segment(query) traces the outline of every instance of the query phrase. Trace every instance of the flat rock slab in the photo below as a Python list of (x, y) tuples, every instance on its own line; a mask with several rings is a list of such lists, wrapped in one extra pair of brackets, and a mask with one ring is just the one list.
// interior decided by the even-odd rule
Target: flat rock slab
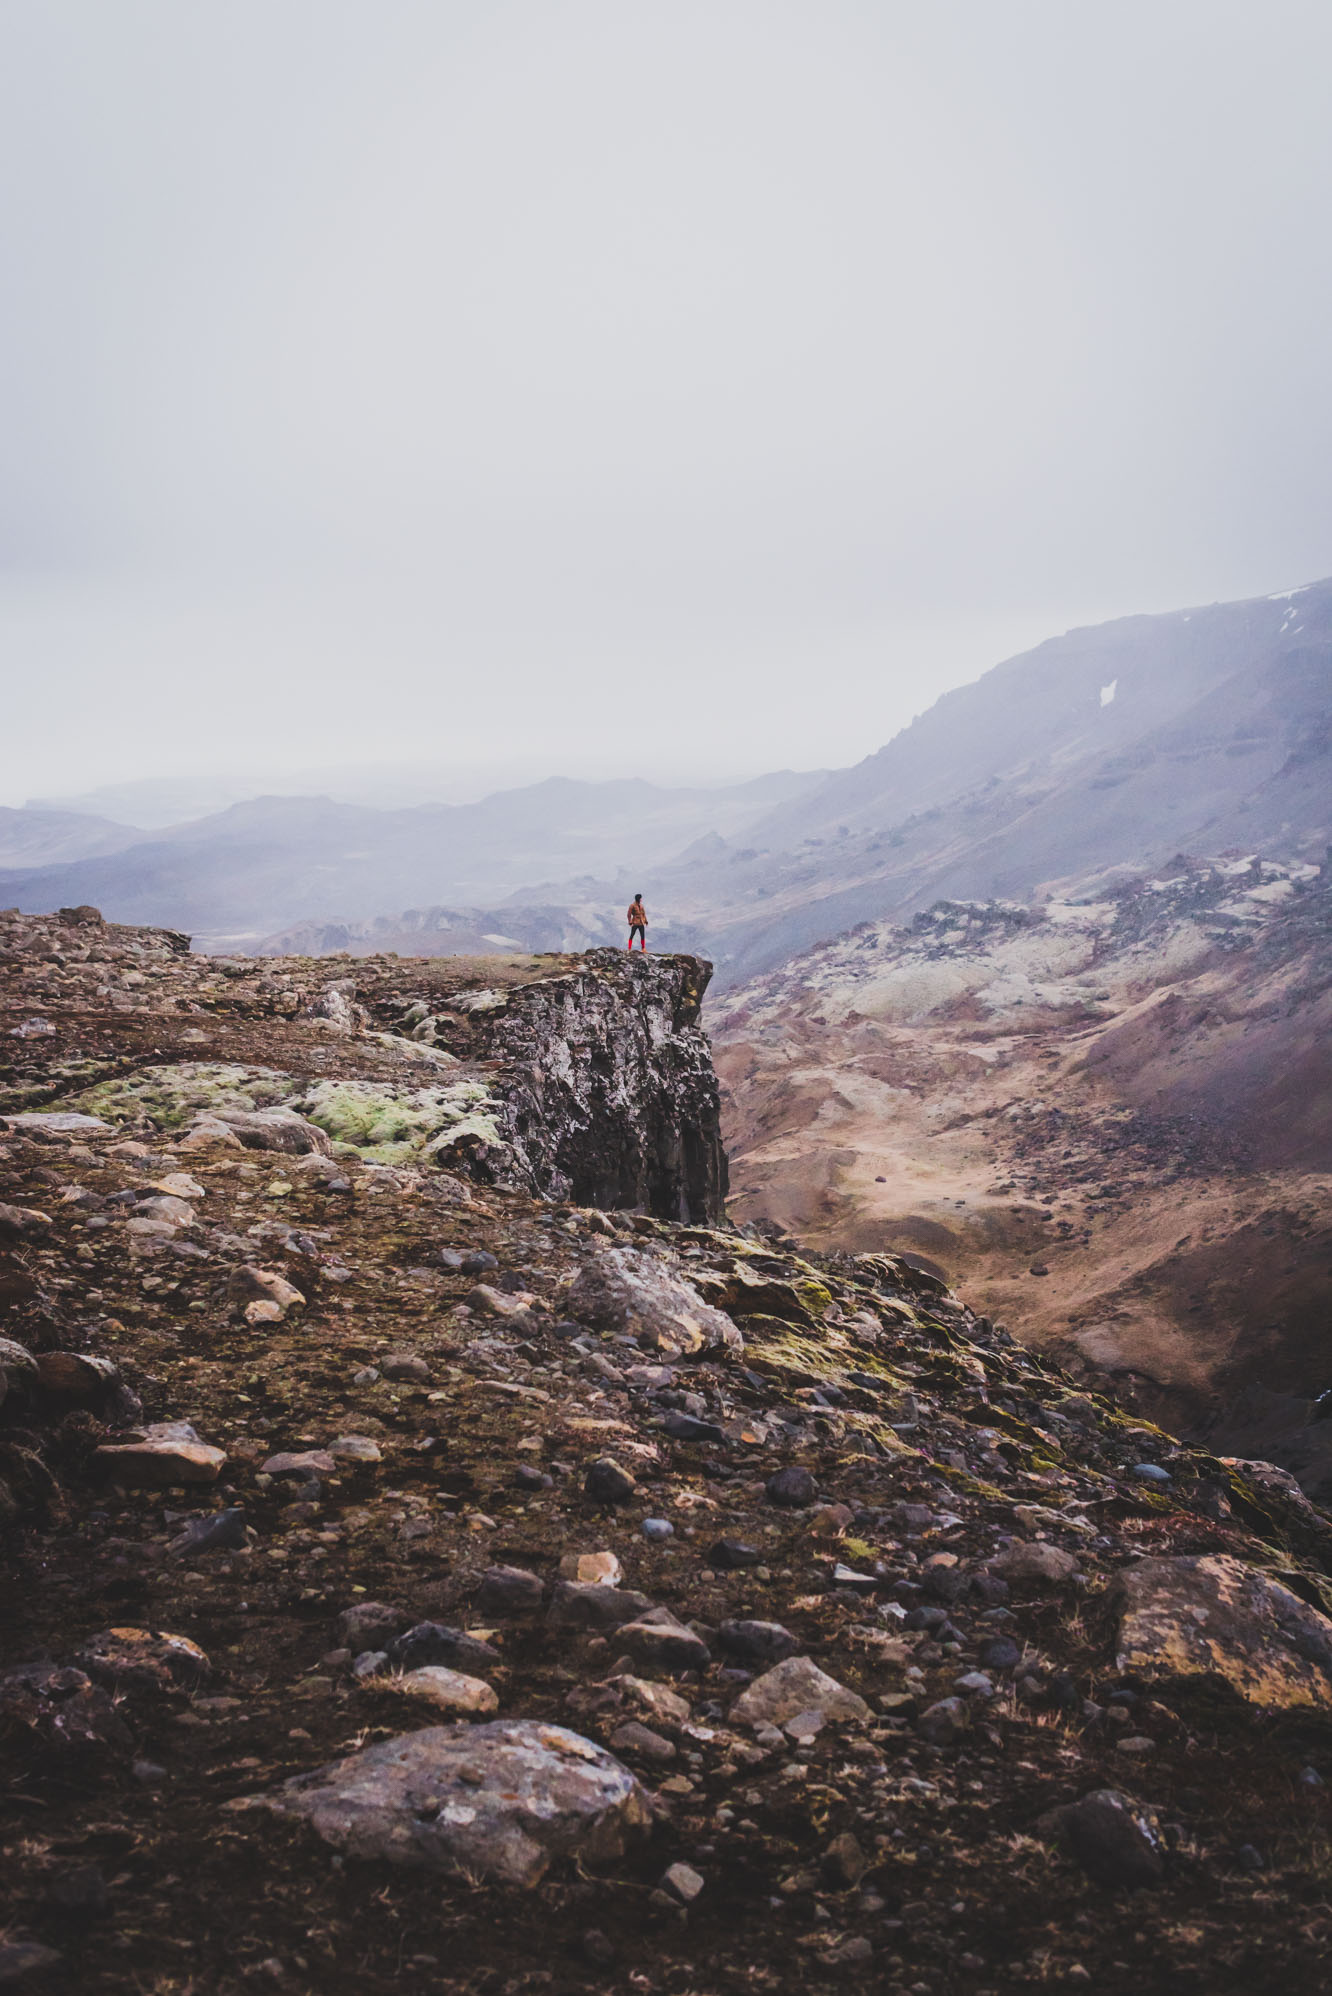
[(216, 1483), (227, 1458), (223, 1450), (200, 1443), (149, 1440), (137, 1443), (99, 1446), (93, 1453), (92, 1464), (121, 1485), (138, 1487), (161, 1487)]
[(1121, 1615), (1116, 1656), (1118, 1670), (1148, 1683), (1210, 1680), (1224, 1683), (1248, 1703), (1265, 1708), (1332, 1707), (1332, 1622), (1274, 1579), (1228, 1555), (1147, 1558), (1120, 1574), (1115, 1595)]
[(534, 1887), (556, 1859), (575, 1857), (584, 1862), (610, 1862), (646, 1833), (652, 1820), (648, 1798), (631, 1772), (605, 1750), (564, 1727), (527, 1721), (499, 1721), (469, 1729), (434, 1727), (392, 1739), (295, 1778), (267, 1795), (244, 1798), (232, 1808), (262, 1809), (309, 1822), (324, 1841), (358, 1858), (380, 1858), (406, 1867), (477, 1876), (516, 1886)]
[(458, 1715), (492, 1715), (498, 1708), (498, 1696), (492, 1687), (483, 1680), (437, 1665), (372, 1680), (374, 1689), (398, 1694), (425, 1702), (438, 1711)]

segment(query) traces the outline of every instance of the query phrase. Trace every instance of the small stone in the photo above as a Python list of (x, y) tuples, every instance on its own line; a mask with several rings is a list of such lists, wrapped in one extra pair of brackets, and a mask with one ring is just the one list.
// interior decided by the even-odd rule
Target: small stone
[(1246, 1843), (1238, 1848), (1236, 1855), (1237, 1866), (1242, 1870), (1250, 1872), (1261, 1872), (1266, 1868), (1263, 1857), (1255, 1846)]
[(498, 1697), (492, 1687), (483, 1680), (465, 1675), (442, 1666), (426, 1666), (384, 1679), (383, 1686), (387, 1690), (420, 1700), (443, 1712), (468, 1715), (491, 1715), (498, 1709)]
[(590, 1928), (582, 1934), (581, 1947), (584, 1958), (597, 1967), (610, 1967), (616, 1959), (616, 1950), (609, 1938), (600, 1929)]
[(38, 1942), (17, 1940), (0, 1940), (0, 1984), (16, 1983), (40, 1972), (58, 1965), (63, 1960), (59, 1952)]
[(1020, 1661), (1022, 1653), (1020, 1645), (1009, 1636), (998, 1636), (987, 1640), (981, 1647), (979, 1660), (983, 1668), (994, 1671), (1006, 1671), (1015, 1668)]
[(703, 1640), (664, 1609), (658, 1608), (638, 1620), (627, 1623), (616, 1631), (615, 1641), (617, 1649), (642, 1665), (675, 1674), (685, 1671), (706, 1669), (711, 1660), (710, 1653)]
[(582, 1583), (614, 1587), (623, 1579), (621, 1562), (613, 1551), (601, 1550), (590, 1553), (567, 1553), (561, 1556), (559, 1570), (561, 1578)]
[(355, 1656), (391, 1640), (403, 1630), (410, 1618), (404, 1610), (380, 1602), (368, 1601), (354, 1604), (338, 1616), (338, 1628), (342, 1641)]
[(837, 1562), (834, 1566), (830, 1584), (834, 1587), (845, 1587), (858, 1594), (873, 1594), (878, 1588), (880, 1583), (877, 1576), (860, 1572), (847, 1566), (841, 1562)]
[(88, 1355), (62, 1351), (40, 1353), (36, 1361), (38, 1378), (44, 1391), (64, 1398), (92, 1402), (113, 1391), (121, 1380), (118, 1368), (109, 1360)]
[(644, 1758), (659, 1763), (668, 1763), (676, 1758), (676, 1749), (674, 1744), (638, 1721), (631, 1720), (620, 1725), (610, 1736), (609, 1745), (618, 1753)]
[(246, 1514), (241, 1508), (228, 1508), (191, 1521), (172, 1543), (170, 1550), (178, 1557), (213, 1550), (236, 1550), (246, 1544)]
[(771, 1504), (791, 1508), (806, 1508), (813, 1504), (817, 1495), (817, 1484), (810, 1471), (800, 1466), (791, 1466), (778, 1471), (769, 1478), (765, 1487), (766, 1498)]
[(836, 1889), (850, 1889), (859, 1885), (868, 1868), (868, 1857), (853, 1833), (845, 1832), (832, 1840), (823, 1855), (822, 1868), (825, 1879)]
[(822, 1505), (812, 1513), (809, 1528), (812, 1535), (822, 1538), (834, 1539), (843, 1535), (854, 1523), (854, 1514), (848, 1506), (841, 1504)]
[(764, 1556), (759, 1549), (737, 1539), (721, 1539), (710, 1547), (706, 1556), (708, 1565), (718, 1572), (760, 1566)]
[(740, 1694), (730, 1712), (731, 1723), (755, 1726), (764, 1723), (780, 1726), (806, 1711), (818, 1711), (831, 1721), (864, 1722), (871, 1716), (866, 1701), (821, 1670), (808, 1657), (791, 1657), (762, 1674)]
[(798, 1745), (808, 1744), (823, 1730), (827, 1722), (823, 1713), (817, 1710), (808, 1710), (797, 1714), (785, 1724), (783, 1729), (789, 1739)]
[(1146, 1462), (1133, 1465), (1131, 1473), (1137, 1480), (1160, 1486), (1169, 1485), (1173, 1479), (1167, 1471), (1158, 1465)]
[(755, 1620), (728, 1620), (721, 1623), (718, 1633), (722, 1648), (747, 1660), (768, 1664), (777, 1663), (795, 1654), (801, 1647), (799, 1639), (783, 1626), (775, 1622)]
[(662, 1542), (674, 1536), (674, 1525), (670, 1520), (659, 1518), (649, 1518), (643, 1521), (642, 1530), (645, 1537), (654, 1542)]
[(419, 1356), (410, 1352), (397, 1351), (388, 1353), (380, 1361), (380, 1369), (384, 1377), (398, 1382), (422, 1384), (429, 1384), (432, 1376), (428, 1364)]
[(283, 1314), (282, 1306), (270, 1299), (255, 1299), (244, 1307), (244, 1321), (251, 1326), (281, 1321)]
[(131, 1775), (135, 1782), (144, 1788), (155, 1789), (165, 1785), (167, 1778), (167, 1770), (159, 1764), (147, 1759), (135, 1759), (131, 1765)]
[(499, 1269), (498, 1259), (490, 1252), (477, 1250), (466, 1254), (457, 1264), (459, 1272), (471, 1276), (482, 1274)]
[(352, 1667), (352, 1674), (355, 1679), (361, 1680), (375, 1676), (383, 1670), (389, 1659), (386, 1651), (377, 1649), (369, 1649), (357, 1654)]
[(1005, 1548), (991, 1562), (991, 1570), (1011, 1586), (1021, 1589), (1032, 1589), (1048, 1585), (1061, 1585), (1078, 1572), (1078, 1564), (1072, 1554), (1045, 1541), (1030, 1542), (1016, 1542)]
[(500, 1658), (487, 1644), (459, 1629), (430, 1622), (421, 1622), (388, 1644), (388, 1658), (395, 1666), (405, 1671), (435, 1664), (479, 1673), (499, 1668)]
[(946, 1698), (928, 1707), (916, 1721), (916, 1731), (926, 1743), (938, 1747), (945, 1747), (953, 1745), (967, 1728), (969, 1717), (964, 1701), (958, 1698)]
[(670, 1410), (662, 1417), (661, 1426), (665, 1433), (672, 1439), (680, 1441), (706, 1442), (715, 1445), (723, 1444), (727, 1438), (723, 1429), (717, 1424), (677, 1410)]
[(649, 1597), (634, 1590), (622, 1589), (612, 1585), (562, 1580), (555, 1585), (547, 1618), (549, 1627), (583, 1631), (606, 1632), (638, 1618), (651, 1608)]
[(519, 1615), (535, 1613), (541, 1608), (544, 1590), (540, 1577), (526, 1570), (508, 1566), (492, 1566), (483, 1573), (475, 1597), (477, 1609), (484, 1615)]
[(1156, 1742), (1146, 1735), (1131, 1735), (1116, 1742), (1117, 1751), (1135, 1757), (1146, 1757), (1156, 1751)]
[(691, 1904), (704, 1889), (705, 1881), (702, 1875), (686, 1863), (678, 1862), (668, 1867), (661, 1880), (661, 1889), (670, 1893), (682, 1904)]
[(280, 1453), (266, 1460), (262, 1467), (262, 1473), (270, 1477), (283, 1478), (289, 1477), (310, 1480), (335, 1473), (337, 1465), (333, 1456), (326, 1450), (310, 1450), (302, 1452), (290, 1452)]
[(327, 1453), (338, 1463), (346, 1462), (377, 1463), (383, 1459), (380, 1447), (372, 1438), (358, 1435), (349, 1435), (337, 1438), (329, 1443)]
[(589, 1467), (584, 1480), (584, 1492), (595, 1502), (608, 1506), (622, 1505), (632, 1501), (638, 1491), (634, 1477), (611, 1457), (600, 1457)]
[(852, 1935), (838, 1943), (823, 1954), (821, 1958), (826, 1966), (837, 1968), (852, 1968), (869, 1964), (873, 1959), (873, 1946), (868, 1937), (863, 1935)]

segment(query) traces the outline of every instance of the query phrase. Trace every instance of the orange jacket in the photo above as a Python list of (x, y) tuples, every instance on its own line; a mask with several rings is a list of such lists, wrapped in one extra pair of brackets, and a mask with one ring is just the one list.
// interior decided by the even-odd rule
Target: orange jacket
[(638, 899), (630, 904), (627, 913), (627, 920), (630, 926), (647, 925), (647, 918), (643, 904)]

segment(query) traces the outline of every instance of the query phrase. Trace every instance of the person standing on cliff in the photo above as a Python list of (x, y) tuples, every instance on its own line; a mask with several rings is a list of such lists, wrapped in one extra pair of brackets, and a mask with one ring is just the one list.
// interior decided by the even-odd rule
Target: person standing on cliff
[(630, 931), (629, 935), (628, 950), (632, 951), (635, 934), (639, 939), (641, 951), (646, 952), (646, 941), (645, 937), (647, 918), (641, 894), (637, 892), (627, 911), (627, 918)]

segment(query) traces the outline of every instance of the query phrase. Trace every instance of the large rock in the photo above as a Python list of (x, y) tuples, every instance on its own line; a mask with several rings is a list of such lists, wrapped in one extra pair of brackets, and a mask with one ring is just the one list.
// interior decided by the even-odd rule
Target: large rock
[(82, 1670), (49, 1662), (16, 1665), (0, 1674), (0, 1748), (11, 1761), (15, 1750), (25, 1745), (52, 1754), (125, 1751), (132, 1745), (132, 1735), (113, 1696)]
[(739, 1353), (743, 1348), (742, 1336), (729, 1317), (705, 1302), (694, 1287), (649, 1256), (629, 1247), (602, 1249), (586, 1263), (569, 1293), (568, 1306), (573, 1316), (600, 1329), (631, 1333), (641, 1345), (678, 1357), (718, 1348)]
[(1094, 1881), (1109, 1887), (1131, 1888), (1159, 1884), (1164, 1872), (1164, 1852), (1155, 1815), (1115, 1790), (1097, 1790), (1071, 1804), (1050, 1811), (1037, 1825), (1041, 1832), (1057, 1839)]
[(147, 1430), (142, 1440), (124, 1444), (107, 1444), (94, 1449), (90, 1465), (124, 1487), (161, 1487), (215, 1484), (228, 1458), (223, 1450), (202, 1443), (192, 1429), (182, 1424), (160, 1424), (165, 1431), (178, 1426), (183, 1431), (177, 1434)]
[(14, 1340), (0, 1335), (0, 1404), (10, 1391), (29, 1390), (37, 1385), (39, 1380), (38, 1362), (27, 1348)]
[(730, 1710), (731, 1723), (757, 1725), (765, 1723), (781, 1726), (804, 1712), (817, 1712), (830, 1721), (865, 1722), (871, 1715), (867, 1702), (820, 1669), (808, 1657), (791, 1657), (759, 1676), (743, 1691)]
[(282, 1816), (306, 1820), (326, 1842), (355, 1856), (528, 1887), (538, 1884), (552, 1862), (563, 1857), (591, 1863), (614, 1860), (647, 1831), (652, 1818), (648, 1799), (632, 1774), (608, 1752), (563, 1726), (501, 1721), (467, 1729), (433, 1728), (394, 1738), (289, 1781), (269, 1795), (246, 1798), (234, 1807), (270, 1809)]
[(326, 1132), (290, 1108), (279, 1106), (248, 1111), (225, 1108), (215, 1111), (213, 1119), (225, 1124), (246, 1148), (295, 1155), (317, 1152), (332, 1155), (332, 1143)]
[(1332, 1623), (1276, 1580), (1229, 1555), (1147, 1558), (1122, 1572), (1114, 1589), (1120, 1620), (1115, 1656), (1119, 1670), (1145, 1683), (1207, 1681), (1224, 1685), (1254, 1706), (1277, 1708), (1332, 1706)]
[(211, 1667), (206, 1653), (189, 1638), (163, 1631), (131, 1627), (114, 1627), (91, 1638), (73, 1659), (76, 1666), (90, 1677), (118, 1691), (128, 1689), (168, 1691), (174, 1688), (194, 1688), (209, 1676)]

